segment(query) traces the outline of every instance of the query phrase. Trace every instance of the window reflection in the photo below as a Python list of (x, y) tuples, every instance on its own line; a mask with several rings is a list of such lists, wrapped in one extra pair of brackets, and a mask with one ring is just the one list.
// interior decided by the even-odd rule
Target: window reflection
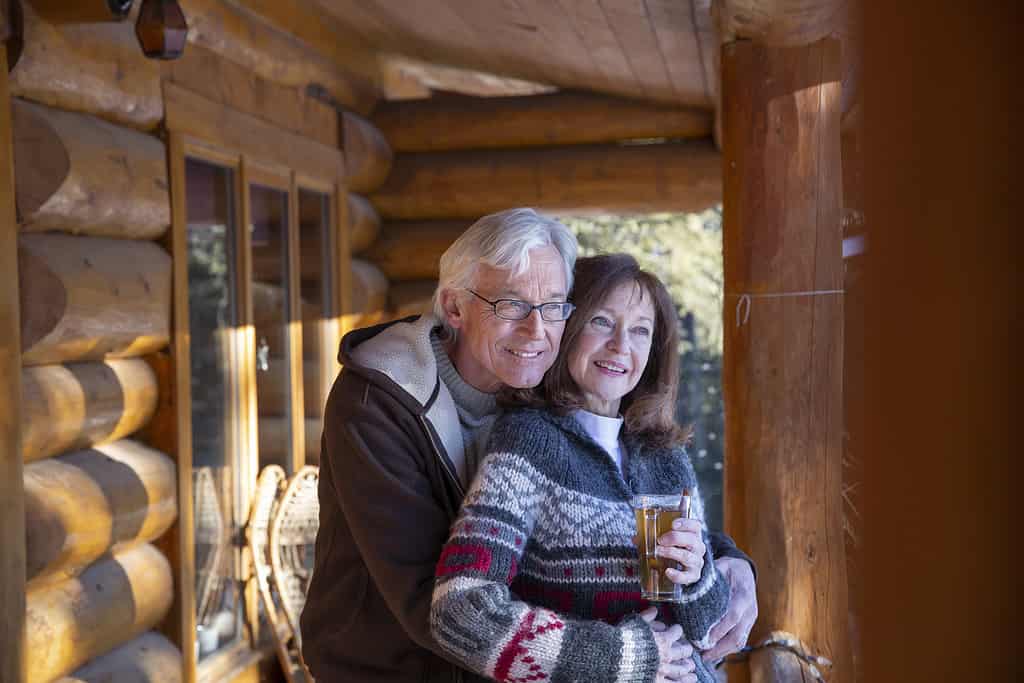
[(330, 218), (330, 195), (304, 189), (299, 190), (300, 238), (300, 267), (304, 308), (303, 334), (304, 356), (303, 364), (304, 378), (304, 410), (306, 430), (306, 464), (319, 464), (321, 428), (327, 386), (324, 380), (322, 362), (334, 354), (325, 354), (321, 348), (323, 340), (317, 320), (330, 317), (331, 299), (329, 236)]
[(238, 492), (239, 433), (237, 384), (233, 379), (233, 335), (237, 325), (234, 210), (233, 203), (234, 171), (191, 159), (186, 161), (188, 291), (189, 309), (194, 524), (196, 580), (196, 647), (200, 659), (239, 639), (242, 619), (236, 554), (230, 540), (237, 525), (234, 508)]
[(279, 465), (289, 474), (293, 473), (291, 416), (288, 324), (289, 316), (288, 262), (288, 191), (253, 184), (250, 188), (251, 244), (253, 268), (253, 311), (256, 334), (259, 449), (259, 470), (271, 464)]

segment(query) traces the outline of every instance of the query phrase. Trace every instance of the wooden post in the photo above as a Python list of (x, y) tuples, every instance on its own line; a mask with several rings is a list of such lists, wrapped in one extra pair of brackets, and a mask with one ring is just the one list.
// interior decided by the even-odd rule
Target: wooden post
[[(725, 478), (726, 528), (757, 563), (760, 618), (750, 638), (753, 643), (780, 629), (794, 634), (813, 651), (835, 662), (827, 681), (837, 683), (852, 680), (847, 628), (848, 610), (841, 499), (843, 310), (841, 243), (840, 87), (841, 75), (839, 43), (830, 40), (799, 48), (769, 48), (749, 41), (726, 44), (722, 53), (723, 83), (722, 99), (724, 178), (725, 362), (723, 374), (727, 444)], [(799, 659), (781, 649), (760, 649), (750, 656), (751, 681), (804, 680)]]
[(5, 50), (0, 49), (0, 376), (6, 379), (0, 386), (0, 549), (0, 621), (0, 680), (12, 683), (22, 683), (26, 679), (24, 630), (25, 618), (25, 547), (24, 498), (19, 410), (21, 397), (20, 370), (21, 365), (17, 249), (18, 228), (15, 216), (15, 193), (13, 172), (10, 98), (7, 85), (7, 59)]

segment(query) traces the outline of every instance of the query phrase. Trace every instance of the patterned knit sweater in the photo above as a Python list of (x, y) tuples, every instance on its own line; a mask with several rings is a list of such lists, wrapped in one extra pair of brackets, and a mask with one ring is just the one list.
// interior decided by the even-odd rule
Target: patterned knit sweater
[[(634, 493), (675, 493), (690, 487), (700, 501), (694, 472), (684, 449), (648, 449), (627, 435), (624, 440), (627, 456), (625, 475), (573, 418), (530, 409), (505, 414), (493, 428), (487, 455), (469, 491), (438, 563), (431, 612), (431, 632), (441, 649), (467, 669), (504, 683), (548, 682), (647, 683), (654, 681), (660, 657), (650, 628), (636, 613), (647, 606), (640, 596), (638, 555), (632, 540), (636, 530), (630, 499)], [(686, 638), (699, 646), (726, 609), (730, 590), (716, 570), (708, 550), (700, 580), (683, 588), (684, 602), (661, 609), (661, 620), (682, 625)], [(699, 657), (695, 656), (700, 683), (715, 681)], [(693, 511), (703, 521), (703, 505), (697, 504)]]

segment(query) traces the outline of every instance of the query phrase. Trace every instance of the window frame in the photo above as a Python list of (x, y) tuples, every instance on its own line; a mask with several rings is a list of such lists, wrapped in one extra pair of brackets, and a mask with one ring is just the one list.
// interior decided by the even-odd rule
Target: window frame
[(244, 586), (244, 627), (240, 641), (213, 653), (200, 664), (196, 658), (195, 561), (190, 355), (188, 307), (186, 159), (191, 159), (233, 169), (238, 317), (238, 334), (233, 335), (241, 445), (239, 456), (233, 527), (244, 531), (258, 474), (258, 414), (256, 398), (256, 346), (252, 299), (251, 214), (250, 187), (256, 184), (288, 192), (288, 332), (293, 470), (305, 465), (302, 330), (300, 310), (299, 192), (304, 190), (326, 195), (329, 212), (325, 233), (329, 288), (317, 329), (322, 400), (339, 369), (335, 353), (343, 331), (342, 316), (347, 313), (350, 270), (347, 200), (342, 152), (284, 130), (255, 117), (205, 99), (171, 83), (164, 82), (172, 210), (169, 240), (173, 269), (172, 359), (176, 420), (174, 452), (178, 470), (179, 523), (170, 531), (168, 548), (176, 585), (175, 604), (165, 629), (183, 652), (183, 683), (232, 680), (250, 674), (259, 661), (273, 653), (259, 648), (259, 605), (252, 559), (243, 543), (236, 543), (236, 577)]

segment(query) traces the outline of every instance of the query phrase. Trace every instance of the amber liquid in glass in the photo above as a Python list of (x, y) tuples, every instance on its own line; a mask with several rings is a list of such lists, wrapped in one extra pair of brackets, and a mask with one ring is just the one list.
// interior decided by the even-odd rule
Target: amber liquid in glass
[(658, 538), (672, 530), (672, 522), (682, 515), (678, 507), (667, 508), (662, 507), (635, 508), (636, 525), (638, 537), (637, 542), (639, 553), (641, 586), (643, 598), (656, 601), (670, 601), (679, 599), (676, 586), (665, 574), (665, 568), (680, 569), (679, 563), (667, 558), (658, 557), (655, 553)]

